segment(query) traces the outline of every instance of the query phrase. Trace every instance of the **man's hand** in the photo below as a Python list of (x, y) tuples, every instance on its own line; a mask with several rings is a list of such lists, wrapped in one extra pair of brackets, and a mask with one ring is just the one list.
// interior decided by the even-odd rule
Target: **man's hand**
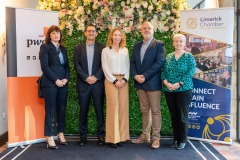
[(137, 75), (133, 78), (139, 83), (142, 84), (144, 81), (145, 83), (145, 79), (144, 75)]
[(88, 84), (92, 84), (96, 83), (97, 79), (97, 78), (93, 76), (89, 76), (86, 80), (86, 81)]

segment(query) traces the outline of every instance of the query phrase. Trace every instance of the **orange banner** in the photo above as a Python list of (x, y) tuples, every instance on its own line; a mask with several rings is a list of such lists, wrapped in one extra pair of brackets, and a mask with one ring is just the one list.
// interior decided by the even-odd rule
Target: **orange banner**
[(22, 77), (24, 78), (16, 77), (7, 77), (8, 103), (8, 132), (9, 136), (8, 143), (11, 143), (32, 140), (37, 139), (44, 138), (44, 119), (45, 115), (44, 110), (44, 99), (38, 98), (37, 93), (38, 87), (36, 81), (38, 77)]

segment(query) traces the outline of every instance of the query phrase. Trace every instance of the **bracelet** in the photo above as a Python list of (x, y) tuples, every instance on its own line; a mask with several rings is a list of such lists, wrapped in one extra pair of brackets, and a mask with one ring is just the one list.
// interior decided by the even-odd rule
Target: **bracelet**
[(121, 78), (127, 83), (129, 81), (125, 78)]
[(113, 81), (114, 86), (115, 84), (118, 80), (117, 79)]

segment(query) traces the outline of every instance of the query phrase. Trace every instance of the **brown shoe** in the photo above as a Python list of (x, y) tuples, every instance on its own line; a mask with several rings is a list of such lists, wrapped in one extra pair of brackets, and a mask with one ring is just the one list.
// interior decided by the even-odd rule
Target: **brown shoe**
[(153, 142), (151, 146), (152, 149), (156, 149), (160, 147), (160, 143), (159, 139), (153, 139)]
[(150, 143), (150, 139), (145, 137), (146, 136), (142, 136), (142, 135), (137, 138), (139, 139), (135, 139), (131, 141), (132, 143), (137, 144), (147, 142), (145, 143)]

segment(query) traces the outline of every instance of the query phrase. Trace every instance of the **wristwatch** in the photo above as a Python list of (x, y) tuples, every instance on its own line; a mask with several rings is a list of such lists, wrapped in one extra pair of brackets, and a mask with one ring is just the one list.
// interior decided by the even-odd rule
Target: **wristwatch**
[(114, 86), (118, 80), (119, 79), (117, 79), (113, 81)]

